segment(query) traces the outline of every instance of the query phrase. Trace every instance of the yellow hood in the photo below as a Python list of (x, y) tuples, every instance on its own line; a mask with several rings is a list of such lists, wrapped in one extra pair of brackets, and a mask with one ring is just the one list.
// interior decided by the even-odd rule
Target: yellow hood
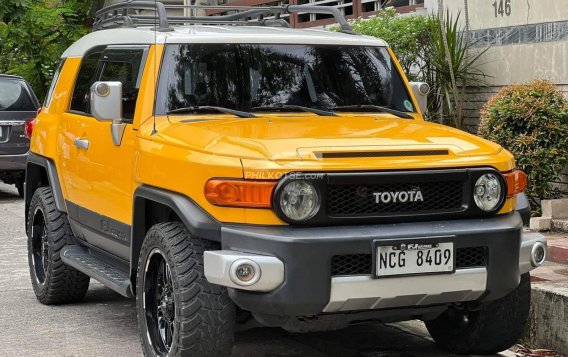
[(179, 116), (170, 118), (171, 123), (160, 127), (158, 134), (162, 140), (193, 150), (246, 159), (258, 159), (275, 161), (286, 160), (321, 160), (323, 156), (336, 159), (339, 153), (386, 153), (393, 152), (398, 153), (411, 152), (413, 156), (421, 156), (420, 151), (429, 154), (439, 154), (446, 150), (448, 154), (441, 156), (465, 157), (495, 155), (502, 150), (500, 146), (478, 137), (453, 128), (420, 120), (397, 119), (391, 116), (378, 117), (374, 115), (343, 115), (335, 117), (324, 117), (308, 115), (278, 115), (259, 118), (243, 119), (216, 116), (208, 117), (187, 117)]

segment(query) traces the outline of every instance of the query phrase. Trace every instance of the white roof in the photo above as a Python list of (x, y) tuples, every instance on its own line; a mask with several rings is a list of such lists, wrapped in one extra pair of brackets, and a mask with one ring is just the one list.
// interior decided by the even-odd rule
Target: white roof
[(280, 44), (323, 44), (338, 45), (387, 46), (386, 42), (373, 37), (347, 34), (319, 29), (296, 29), (276, 27), (252, 26), (203, 26), (194, 25), (174, 27), (174, 31), (164, 32), (157, 32), (149, 28), (121, 28), (97, 31), (91, 33), (78, 40), (63, 53), (62, 58), (75, 57), (81, 57), (89, 50), (94, 47), (104, 45), (130, 45), (153, 44), (200, 43), (235, 43)]

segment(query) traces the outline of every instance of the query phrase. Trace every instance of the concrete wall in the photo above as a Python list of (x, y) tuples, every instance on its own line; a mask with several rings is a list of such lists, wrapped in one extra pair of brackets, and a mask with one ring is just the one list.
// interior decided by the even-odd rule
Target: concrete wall
[[(510, 0), (510, 13), (495, 14), (494, 0), (469, 0), (469, 16), (471, 33), (478, 50), (489, 48), (480, 62), (480, 67), (488, 76), (489, 88), (470, 90), (470, 102), (466, 107), (467, 124), (473, 129), (477, 126), (480, 108), (490, 96), (503, 86), (531, 81), (537, 79), (547, 79), (557, 84), (568, 99), (568, 0)], [(461, 25), (465, 28), (464, 4), (463, 0), (445, 0), (444, 4), (454, 17), (461, 12)], [(430, 13), (438, 13), (438, 0), (425, 0), (425, 6)], [(497, 5), (502, 0), (496, 0)]]

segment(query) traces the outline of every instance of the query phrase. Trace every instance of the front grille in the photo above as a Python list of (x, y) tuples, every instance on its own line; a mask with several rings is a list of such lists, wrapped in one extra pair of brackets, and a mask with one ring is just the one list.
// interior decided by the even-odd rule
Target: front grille
[(456, 254), (456, 269), (465, 268), (483, 267), (487, 266), (488, 254), (488, 247), (469, 247), (467, 248), (458, 248)]
[[(372, 274), (372, 254), (352, 254), (350, 255), (336, 255), (332, 257), (331, 264), (331, 276), (352, 275), (368, 275)], [(456, 269), (463, 269), (468, 268), (483, 267), (487, 266), (488, 256), (488, 247), (466, 247), (456, 249)]]
[[(464, 181), (460, 180), (439, 182), (417, 182), (374, 184), (330, 184), (327, 188), (327, 211), (329, 216), (336, 217), (346, 217), (383, 216), (407, 214), (451, 212), (457, 212), (462, 210), (464, 205), (463, 199)], [(413, 203), (408, 197), (404, 202), (399, 201), (383, 202), (377, 203), (375, 194), (387, 192), (406, 192), (405, 197), (412, 191), (414, 196), (420, 190), (423, 199)]]

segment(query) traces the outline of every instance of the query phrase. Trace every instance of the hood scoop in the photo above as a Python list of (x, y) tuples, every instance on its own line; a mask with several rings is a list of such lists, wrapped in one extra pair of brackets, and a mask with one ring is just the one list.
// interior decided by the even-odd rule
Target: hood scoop
[(445, 156), (449, 155), (449, 151), (444, 149), (431, 149), (429, 150), (400, 150), (392, 151), (394, 150), (384, 151), (353, 151), (331, 152), (314, 152), (315, 156), (320, 159), (329, 159), (352, 158), (374, 158), (397, 157), (431, 156)]

